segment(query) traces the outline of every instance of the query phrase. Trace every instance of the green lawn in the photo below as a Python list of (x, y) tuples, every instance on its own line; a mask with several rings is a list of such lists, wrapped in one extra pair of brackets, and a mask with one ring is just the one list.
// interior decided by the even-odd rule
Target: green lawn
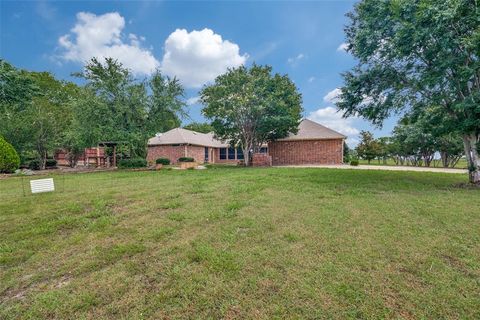
[(458, 187), (467, 179), (466, 175), (430, 173), (351, 170), (274, 168), (264, 169), (217, 168), (205, 170), (146, 172), (116, 172), (66, 175), (64, 180), (56, 175), (58, 192), (22, 197), (21, 178), (0, 179), (0, 319), (40, 318), (75, 319), (134, 319), (188, 318), (263, 319), (281, 318), (304, 319), (387, 318), (480, 319), (480, 190)]

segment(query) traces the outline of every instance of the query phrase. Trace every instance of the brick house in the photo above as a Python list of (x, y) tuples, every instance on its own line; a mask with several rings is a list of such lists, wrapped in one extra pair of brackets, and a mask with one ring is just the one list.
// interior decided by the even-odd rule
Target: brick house
[[(259, 151), (264, 154), (258, 156), (264, 164), (266, 159), (273, 165), (292, 165), (341, 164), (343, 160), (343, 142), (346, 136), (308, 119), (303, 119), (300, 124), (297, 134), (291, 134), (287, 137), (270, 142)], [(168, 158), (172, 163), (176, 163), (180, 157), (191, 157), (200, 163), (237, 163), (245, 158), (240, 148), (234, 148), (223, 142), (216, 139), (212, 133), (199, 133), (181, 128), (177, 128), (158, 135), (148, 140), (148, 148), (147, 161), (151, 163), (158, 158)], [(255, 154), (253, 161), (255, 165)]]

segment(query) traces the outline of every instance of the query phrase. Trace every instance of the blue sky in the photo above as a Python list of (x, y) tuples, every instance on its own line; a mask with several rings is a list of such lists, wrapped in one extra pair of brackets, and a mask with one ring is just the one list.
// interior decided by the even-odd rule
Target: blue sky
[(18, 67), (39, 71), (51, 71), (59, 78), (77, 81), (69, 75), (82, 69), (83, 61), (92, 56), (114, 56), (134, 71), (137, 78), (141, 79), (154, 69), (159, 67), (165, 74), (178, 76), (186, 88), (190, 115), (193, 120), (202, 121), (201, 106), (195, 102), (199, 88), (228, 67), (255, 63), (271, 65), (275, 72), (289, 75), (296, 84), (303, 96), (305, 116), (348, 135), (351, 145), (355, 145), (358, 131), (365, 129), (374, 131), (376, 136), (389, 134), (396, 119), (387, 120), (382, 130), (375, 128), (367, 122), (356, 118), (342, 119), (333, 106), (335, 89), (342, 85), (341, 73), (354, 65), (354, 59), (340, 47), (344, 40), (343, 26), (348, 22), (344, 14), (353, 9), (353, 1), (285, 2), (181, 2), (137, 1), (115, 2), (71, 1), (39, 2), (3, 1), (0, 5), (0, 56)]

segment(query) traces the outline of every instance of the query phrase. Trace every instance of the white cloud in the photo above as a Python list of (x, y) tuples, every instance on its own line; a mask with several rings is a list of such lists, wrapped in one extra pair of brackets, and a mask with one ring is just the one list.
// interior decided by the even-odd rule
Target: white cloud
[(312, 76), (308, 79), (309, 84), (310, 83), (313, 83), (311, 82), (315, 81), (316, 78)]
[(307, 118), (314, 121), (326, 126), (347, 136), (347, 142), (350, 146), (354, 146), (359, 140), (355, 137), (359, 134), (359, 130), (355, 128), (353, 123), (357, 118), (355, 117), (343, 118), (341, 113), (334, 107), (328, 106), (309, 113)]
[(341, 43), (337, 48), (336, 50), (339, 52), (346, 52), (348, 48), (348, 44), (346, 43)]
[(326, 94), (323, 98), (324, 101), (328, 103), (335, 103), (339, 101), (339, 96), (341, 93), (341, 89), (339, 88), (335, 88)]
[(292, 65), (295, 65), (296, 64), (301, 60), (305, 58), (305, 55), (302, 53), (299, 54), (295, 57), (291, 57), (287, 59), (287, 62)]
[(219, 75), (225, 72), (227, 68), (240, 66), (244, 64), (248, 58), (247, 54), (240, 55), (240, 50), (238, 45), (227, 40), (223, 40), (221, 36), (215, 33), (210, 29), (206, 28), (200, 31), (194, 30), (191, 33), (184, 29), (178, 29), (171, 33), (165, 42), (165, 50), (161, 65), (162, 71), (169, 76), (176, 76), (185, 86), (190, 87), (197, 88), (208, 82), (213, 80)]
[(85, 63), (93, 57), (95, 57), (101, 60), (107, 57), (111, 57), (117, 59), (126, 67), (130, 69), (136, 74), (149, 74), (161, 65), (153, 55), (151, 51), (142, 47), (141, 43), (146, 38), (129, 33), (128, 37), (129, 43), (124, 41), (124, 37), (122, 33), (125, 26), (125, 19), (117, 12), (113, 12), (100, 15), (84, 12), (77, 13), (77, 21), (71, 32), (60, 37), (58, 41), (60, 46), (63, 50), (61, 56), (64, 60)]
[(194, 97), (192, 97), (188, 99), (187, 99), (186, 103), (188, 104), (186, 105), (193, 105), (199, 102), (200, 101), (200, 97), (198, 96)]

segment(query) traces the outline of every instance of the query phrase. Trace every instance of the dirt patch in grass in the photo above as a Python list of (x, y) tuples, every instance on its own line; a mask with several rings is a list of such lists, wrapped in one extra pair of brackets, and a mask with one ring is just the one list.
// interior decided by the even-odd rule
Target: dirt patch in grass
[(480, 190), (480, 183), (475, 184), (473, 183), (467, 183), (463, 182), (461, 183), (457, 183), (453, 185), (455, 188), (471, 190)]

